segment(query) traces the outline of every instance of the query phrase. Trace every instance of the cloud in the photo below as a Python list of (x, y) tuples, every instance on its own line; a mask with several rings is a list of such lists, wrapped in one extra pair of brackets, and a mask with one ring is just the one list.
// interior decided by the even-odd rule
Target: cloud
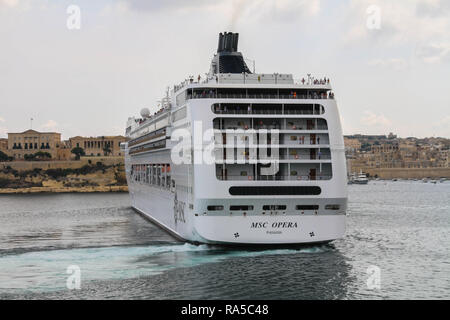
[(18, 5), (19, 4), (19, 0), (0, 0), (0, 5), (4, 5), (8, 7), (14, 7)]
[(40, 126), (41, 129), (45, 131), (57, 131), (59, 129), (59, 125), (56, 121), (52, 120), (48, 120), (45, 124)]
[(403, 70), (407, 68), (408, 67), (408, 63), (405, 59), (401, 58), (389, 58), (387, 59), (376, 59), (369, 61), (369, 65), (375, 67), (380, 67), (397, 70)]
[(365, 110), (364, 115), (361, 119), (361, 123), (366, 126), (371, 127), (385, 128), (386, 129), (391, 126), (392, 126), (392, 121), (387, 118), (382, 114), (378, 114), (378, 115), (370, 111), (366, 111)]
[(436, 121), (435, 126), (442, 127), (450, 127), (450, 115), (448, 115), (441, 119), (437, 122)]
[(450, 2), (447, 0), (429, 0), (418, 3), (416, 10), (418, 16), (423, 16), (437, 17), (448, 14), (450, 11)]
[(222, 1), (198, 0), (171, 0), (159, 1), (137, 0), (119, 1), (120, 7), (126, 6), (128, 9), (143, 12), (157, 13), (161, 11), (181, 11), (194, 10), (198, 12), (204, 11), (219, 12), (230, 19), (232, 27), (241, 19), (247, 20), (257, 18), (258, 20), (265, 19), (275, 20), (294, 19), (306, 16), (313, 16), (319, 13), (321, 0), (226, 0)]
[(128, 0), (122, 2), (127, 4), (129, 8), (136, 10), (143, 11), (156, 11), (168, 9), (179, 9), (189, 7), (196, 7), (198, 8), (205, 5), (211, 1), (205, 0), (188, 0), (190, 1), (182, 0), (169, 0), (159, 1), (137, 0)]
[(426, 63), (437, 63), (449, 60), (450, 58), (450, 43), (442, 43), (438, 44), (434, 43), (432, 44), (424, 45), (420, 47), (416, 50), (416, 56), (420, 59)]
[(436, 135), (444, 137), (449, 137), (450, 135), (450, 115), (446, 115), (448, 116), (445, 116), (438, 121), (433, 124), (433, 131)]
[[(0, 138), (4, 136), (7, 136), (8, 129), (5, 127), (0, 126)], [(0, 117), (0, 123), (4, 123), (6, 122), (4, 118), (2, 117)]]
[[(431, 41), (442, 41), (445, 39), (450, 39), (450, 6), (448, 0), (413, 0), (403, 1), (381, 0), (351, 0), (347, 17), (347, 28), (345, 39), (350, 42), (359, 42), (380, 43), (393, 46), (401, 44), (427, 43)], [(372, 4), (380, 8), (380, 29), (372, 29), (367, 28), (367, 21), (370, 16), (366, 11)]]
[(320, 11), (320, 0), (265, 0), (259, 1), (253, 0), (255, 1), (251, 1), (253, 9), (249, 10), (251, 14), (255, 13), (263, 17), (268, 18), (272, 17), (276, 19), (293, 19), (306, 16), (313, 16), (317, 15)]

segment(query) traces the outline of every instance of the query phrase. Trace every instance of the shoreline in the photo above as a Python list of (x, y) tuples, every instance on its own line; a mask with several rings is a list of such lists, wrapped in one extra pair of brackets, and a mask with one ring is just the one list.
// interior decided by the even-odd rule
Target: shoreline
[(42, 187), (20, 188), (15, 189), (11, 188), (6, 188), (0, 189), (0, 194), (26, 194), (49, 193), (124, 193), (128, 192), (128, 186), (96, 186), (94, 187)]

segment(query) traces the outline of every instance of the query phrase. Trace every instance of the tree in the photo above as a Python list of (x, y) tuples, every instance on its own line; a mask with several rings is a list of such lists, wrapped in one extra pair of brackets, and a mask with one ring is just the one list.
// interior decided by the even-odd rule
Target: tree
[(80, 147), (76, 147), (71, 150), (71, 153), (75, 154), (76, 158), (74, 159), (79, 160), (80, 160), (80, 157), (85, 155), (85, 152), (83, 148)]
[(52, 157), (50, 153), (46, 152), (38, 151), (40, 152), (35, 153), (34, 155), (34, 159), (39, 160), (48, 160), (52, 158), (50, 157)]
[(7, 156), (4, 152), (0, 151), (0, 161), (9, 161), (10, 157)]
[(110, 147), (108, 143), (103, 149), (104, 155), (107, 156), (112, 152)]

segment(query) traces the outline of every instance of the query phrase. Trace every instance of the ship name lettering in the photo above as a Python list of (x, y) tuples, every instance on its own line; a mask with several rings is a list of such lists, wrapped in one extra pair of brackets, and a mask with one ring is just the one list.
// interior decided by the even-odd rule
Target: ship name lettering
[(268, 222), (254, 222), (251, 224), (251, 228), (266, 228), (268, 224)]
[(297, 222), (275, 222), (273, 223), (272, 224), (272, 228), (297, 228)]
[[(271, 225), (272, 228), (298, 228), (298, 226), (297, 222), (292, 222), (286, 221), (288, 222), (273, 222)], [(267, 228), (269, 225), (269, 223), (267, 222), (252, 222), (251, 227), (252, 228)]]

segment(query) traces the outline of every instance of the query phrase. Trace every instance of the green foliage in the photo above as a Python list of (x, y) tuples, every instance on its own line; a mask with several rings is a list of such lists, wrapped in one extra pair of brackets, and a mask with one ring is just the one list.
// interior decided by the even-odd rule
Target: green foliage
[(42, 187), (42, 182), (37, 182), (39, 183), (25, 181), (22, 179), (14, 179), (0, 178), (0, 188), (11, 188), (15, 189), (20, 188)]
[(59, 179), (57, 178), (65, 177), (72, 174), (75, 175), (86, 175), (101, 170), (104, 172), (108, 167), (103, 164), (104, 163), (98, 162), (97, 162), (96, 166), (86, 165), (82, 166), (81, 168), (73, 169), (69, 168), (63, 169), (57, 168), (59, 169), (49, 169), (44, 172), (45, 174), (54, 179)]
[(83, 148), (79, 147), (76, 147), (71, 150), (71, 153), (75, 154), (76, 158), (76, 160), (79, 160), (81, 156), (85, 156), (85, 152)]
[(103, 149), (104, 155), (107, 156), (112, 153), (112, 151), (109, 145), (106, 145)]
[(11, 168), (11, 166), (7, 166), (2, 169), (0, 169), (0, 172), (6, 174), (14, 174), (12, 175), (16, 176), (18, 175), (18, 171), (14, 169)]
[(40, 151), (33, 154), (26, 154), (24, 155), (24, 159), (27, 161), (42, 161), (49, 160), (52, 158), (50, 153)]
[(10, 181), (9, 179), (4, 178), (0, 178), (0, 188), (5, 188), (9, 185)]
[(367, 143), (363, 143), (361, 146), (361, 150), (363, 151), (367, 151), (370, 150), (371, 146), (371, 144)]
[(36, 159), (43, 160), (48, 160), (52, 158), (51, 154), (47, 152), (44, 152), (40, 151), (34, 154), (34, 155)]
[(11, 158), (7, 156), (4, 152), (0, 151), (0, 161), (10, 161), (9, 159)]
[(70, 169), (64, 169), (58, 168), (56, 169), (49, 169), (45, 171), (45, 174), (50, 177), (54, 179), (56, 179), (67, 176), (69, 174), (69, 170), (72, 170)]

